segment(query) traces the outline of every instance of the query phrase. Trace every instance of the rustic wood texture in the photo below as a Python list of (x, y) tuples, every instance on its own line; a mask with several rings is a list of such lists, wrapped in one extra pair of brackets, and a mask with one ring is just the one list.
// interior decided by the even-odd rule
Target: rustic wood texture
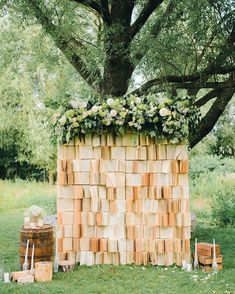
[(82, 138), (76, 138), (68, 144), (59, 147), (57, 164), (58, 174), (57, 212), (58, 216), (58, 248), (60, 260), (72, 259), (85, 265), (106, 264), (140, 264), (167, 265), (176, 264), (180, 266), (183, 259), (190, 263), (190, 221), (188, 175), (188, 158), (187, 147), (183, 144), (174, 145), (167, 142), (167, 140), (157, 141), (148, 137), (132, 134), (128, 134), (122, 137), (115, 138), (108, 134), (103, 136), (89, 135)]

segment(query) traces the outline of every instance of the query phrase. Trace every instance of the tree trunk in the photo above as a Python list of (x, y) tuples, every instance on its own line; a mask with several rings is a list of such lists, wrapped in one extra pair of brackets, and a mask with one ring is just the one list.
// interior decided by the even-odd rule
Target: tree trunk
[(49, 170), (48, 173), (48, 177), (49, 183), (50, 185), (54, 185), (55, 183), (55, 176), (54, 172)]

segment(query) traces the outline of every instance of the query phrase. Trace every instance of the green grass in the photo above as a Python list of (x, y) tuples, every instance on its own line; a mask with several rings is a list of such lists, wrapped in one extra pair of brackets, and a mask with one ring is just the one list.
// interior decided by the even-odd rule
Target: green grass
[[(0, 282), (0, 293), (90, 293), (179, 293), (227, 293), (235, 293), (235, 228), (220, 229), (212, 226), (207, 226), (200, 224), (193, 235), (193, 238), (198, 237), (199, 241), (211, 241), (214, 237), (221, 246), (224, 257), (224, 270), (215, 275), (207, 274), (200, 272), (187, 273), (176, 267), (168, 267), (170, 268), (150, 266), (146, 267), (140, 266), (93, 266), (95, 267), (78, 266), (74, 272), (68, 273), (58, 273), (53, 276), (53, 281), (49, 283), (35, 283), (31, 285), (20, 286), (14, 283), (8, 284), (4, 284)], [(23, 220), (23, 211), (34, 203), (45, 208), (49, 214), (55, 212), (55, 200), (56, 188), (42, 183), (28, 183), (23, 181), (9, 182), (0, 181), (0, 263), (5, 260), (5, 270), (19, 270), (19, 259), (18, 255), (19, 243), (19, 230)]]

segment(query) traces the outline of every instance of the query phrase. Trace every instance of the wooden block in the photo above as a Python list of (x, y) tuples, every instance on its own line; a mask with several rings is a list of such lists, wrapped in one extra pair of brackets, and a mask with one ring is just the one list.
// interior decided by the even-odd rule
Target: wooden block
[(158, 253), (159, 254), (163, 254), (165, 252), (164, 241), (165, 240), (158, 239), (156, 245), (156, 250)]
[(72, 198), (70, 199), (71, 198), (66, 198), (64, 199), (57, 199), (57, 212), (67, 211), (71, 211), (72, 213), (73, 209), (74, 211), (76, 207), (74, 208), (74, 203)]
[(109, 200), (107, 199), (101, 199), (100, 202), (100, 210), (103, 212), (109, 212), (110, 210), (109, 204)]
[(146, 160), (148, 159), (147, 154), (148, 156), (147, 151), (147, 147), (142, 147), (140, 146), (138, 147), (137, 148), (138, 153), (137, 157), (138, 155), (138, 160)]
[(182, 198), (189, 198), (189, 186), (187, 185), (185, 186), (181, 186), (182, 196)]
[(158, 174), (157, 177), (158, 180), (157, 185), (160, 186), (170, 186), (171, 184), (170, 174)]
[(63, 234), (65, 238), (72, 238), (73, 236), (73, 225), (64, 225), (64, 234)]
[(90, 250), (93, 252), (98, 252), (99, 250), (98, 246), (99, 244), (99, 240), (95, 238), (91, 238), (90, 241)]
[[(213, 257), (205, 256), (198, 254), (198, 262), (202, 265), (212, 265), (213, 261)], [(216, 260), (217, 264), (222, 264), (223, 260), (223, 256), (221, 255), (217, 256), (216, 255)], [(193, 257), (194, 259), (194, 255), (193, 253)]]
[(150, 258), (150, 263), (153, 265), (157, 265), (157, 253), (155, 252), (150, 252), (150, 256), (149, 254)]
[(188, 173), (189, 171), (189, 165), (188, 160), (180, 160), (179, 163), (180, 169), (180, 173), (185, 174), (183, 173)]
[(190, 252), (190, 240), (183, 240), (182, 242), (183, 246), (183, 250), (182, 248), (183, 252)]
[(125, 147), (111, 147), (111, 158), (114, 159), (118, 159), (122, 160), (120, 159), (124, 160), (126, 155), (126, 151)]
[[(206, 273), (210, 272), (213, 272), (213, 270), (212, 266), (208, 265), (203, 265), (199, 264), (199, 268), (204, 272), (208, 272)], [(217, 270), (219, 271), (223, 269), (223, 265), (221, 264), (217, 264)]]
[(83, 251), (89, 251), (90, 249), (90, 245), (89, 238), (81, 238), (80, 241), (80, 250)]
[(168, 216), (168, 225), (171, 226), (175, 226), (175, 214), (173, 213), (169, 213)]
[(98, 265), (102, 265), (103, 263), (103, 253), (101, 252), (97, 252), (95, 255), (95, 264)]
[(163, 227), (167, 227), (169, 225), (168, 222), (168, 214), (166, 213), (163, 214), (163, 219), (162, 223)]
[(73, 172), (67, 172), (67, 181), (68, 185), (73, 185), (74, 183), (74, 177)]
[(57, 184), (61, 186), (63, 186), (68, 184), (67, 177), (67, 173), (65, 172), (58, 172), (57, 175)]
[(170, 186), (163, 186), (162, 189), (162, 194), (164, 199), (172, 198), (172, 190)]
[(85, 137), (85, 145), (90, 145), (88, 146), (92, 145), (92, 135), (90, 134), (86, 134)]
[(138, 146), (139, 142), (139, 138), (138, 134), (134, 134), (130, 133), (131, 134), (127, 134), (123, 135), (122, 140), (122, 146)]
[(188, 174), (179, 174), (178, 177), (179, 181), (179, 185), (182, 186), (188, 186), (189, 184), (188, 178)]
[(157, 158), (157, 149), (156, 145), (151, 145), (147, 147), (147, 151), (148, 157), (147, 155), (148, 160), (156, 160)]
[(117, 252), (118, 251), (117, 248), (117, 240), (113, 239), (108, 239), (108, 252)]
[(148, 173), (143, 173), (141, 176), (141, 186), (149, 186), (150, 184), (150, 174)]
[(93, 158), (97, 160), (99, 160), (101, 157), (101, 147), (93, 147)]
[(127, 252), (123, 251), (121, 252), (119, 252), (120, 260), (120, 265), (126, 265), (127, 263)]
[(158, 144), (157, 147), (157, 159), (163, 160), (167, 159), (166, 145), (164, 144)]
[(101, 149), (101, 158), (104, 159), (111, 159), (111, 147), (109, 146), (102, 146)]
[(76, 147), (76, 158), (79, 159), (92, 159), (93, 157), (93, 147), (91, 146), (80, 146)]
[(48, 261), (44, 261), (40, 262), (35, 262), (35, 280), (38, 282), (44, 282), (51, 281), (52, 279), (53, 270), (52, 268), (53, 266), (52, 262)]
[(85, 212), (90, 212), (92, 210), (93, 211), (91, 208), (91, 201), (95, 199), (83, 199), (82, 205), (83, 209), (82, 211)]
[(74, 140), (75, 138), (75, 145), (80, 146), (81, 145), (85, 145), (85, 136), (80, 136), (82, 137), (75, 136)]
[(111, 134), (107, 134), (107, 146), (116, 146), (116, 141), (117, 141), (118, 144), (118, 140), (116, 140), (115, 141), (116, 138)]
[(73, 225), (73, 234), (74, 236), (73, 237), (78, 239), (81, 238), (81, 225), (79, 224), (75, 225)]
[(187, 146), (185, 145), (176, 145), (175, 159), (182, 160), (187, 160), (188, 158), (188, 153)]
[(164, 244), (165, 248), (165, 252), (168, 253), (173, 252), (173, 240), (169, 239), (166, 239)]
[(29, 275), (30, 274), (30, 270), (26, 270), (28, 271), (21, 271), (11, 272), (10, 277), (13, 282), (17, 282), (19, 278), (21, 278)]
[(181, 253), (182, 251), (182, 243), (180, 239), (174, 239), (173, 244), (174, 242), (173, 247), (173, 249), (175, 253)]
[(162, 163), (162, 173), (169, 174), (171, 171), (171, 164), (172, 164), (170, 160), (163, 160)]
[(71, 212), (62, 212), (62, 224), (71, 225), (73, 224), (73, 214), (75, 213)]
[(100, 169), (100, 160), (98, 159), (94, 159), (90, 161), (91, 171), (95, 173), (98, 173)]
[(101, 145), (101, 139), (99, 135), (93, 135), (92, 138), (92, 144), (90, 144), (94, 147), (97, 147)]
[(87, 172), (91, 170), (91, 166), (90, 165), (91, 161), (89, 160), (81, 160), (77, 159), (72, 161), (72, 167), (74, 172)]
[(99, 251), (102, 252), (107, 252), (108, 250), (108, 240), (104, 238), (101, 238), (99, 241)]
[(99, 200), (95, 198), (93, 199), (91, 199), (91, 206), (89, 210), (90, 211), (94, 212), (98, 212), (99, 210)]
[[(213, 244), (209, 243), (202, 242), (197, 244), (197, 251), (199, 255), (208, 256), (213, 256)], [(216, 256), (220, 255), (220, 245), (216, 244), (215, 246)]]
[(126, 256), (126, 260), (127, 264), (133, 264), (134, 262), (134, 252), (133, 251), (131, 252), (132, 251), (127, 251)]
[(127, 171), (125, 172), (130, 173), (147, 173), (148, 171), (148, 166), (147, 161), (127, 161), (128, 164), (132, 166), (129, 168), (129, 172)]
[(124, 187), (125, 185), (125, 173), (115, 173), (109, 172), (111, 173), (107, 173), (106, 178), (106, 186), (109, 187)]
[(96, 214), (93, 212), (87, 212), (87, 225), (92, 226), (94, 226), (96, 224), (96, 220), (95, 217), (96, 219)]
[(177, 160), (171, 160), (171, 168), (170, 172), (173, 173), (179, 173), (179, 161)]
[(72, 194), (73, 192), (73, 197), (75, 198), (82, 199), (84, 195), (83, 192), (83, 187), (81, 186), (74, 186), (72, 187), (73, 191)]
[(112, 263), (112, 256), (110, 252), (104, 252), (103, 255), (103, 264), (107, 264), (108, 265)]
[(116, 201), (114, 200), (110, 200), (110, 212), (112, 213), (116, 213), (117, 211)]
[(148, 172), (153, 173), (162, 173), (162, 161), (158, 160), (157, 162), (156, 160), (152, 161), (149, 160), (148, 163)]
[(74, 239), (71, 238), (63, 238), (63, 251), (65, 252), (74, 250), (73, 249), (73, 244), (72, 240)]
[(110, 200), (115, 200), (116, 198), (116, 188), (112, 187), (108, 187), (107, 189), (106, 187), (107, 198)]
[(89, 180), (89, 172), (75, 172), (74, 175), (74, 184), (77, 185), (88, 185), (90, 183)]
[(181, 187), (179, 186), (176, 186), (172, 187), (172, 197), (175, 198), (181, 198), (182, 192)]
[(134, 240), (129, 239), (126, 241), (127, 251), (128, 252), (134, 252), (134, 248), (135, 248), (134, 244)]
[(174, 237), (174, 232), (173, 228), (169, 227), (163, 227), (159, 228), (160, 230), (160, 239), (173, 239)]
[(191, 214), (189, 213), (183, 213), (183, 226), (188, 227), (186, 226), (190, 227), (191, 225)]
[(127, 239), (129, 239), (133, 240), (135, 237), (135, 226), (133, 225), (127, 225), (126, 227), (126, 231)]
[[(126, 150), (125, 156), (126, 160), (137, 160), (138, 158), (138, 149), (135, 147), (122, 147), (127, 149)], [(122, 158), (123, 160), (123, 157)]]
[(123, 187), (117, 187), (116, 190), (116, 199), (119, 200), (125, 200), (126, 199), (125, 194), (125, 186)]
[(150, 186), (154, 186), (154, 187), (158, 186), (158, 184), (159, 174), (151, 173), (149, 175), (149, 184)]
[(174, 256), (173, 252), (168, 252), (170, 253), (165, 253), (165, 263), (164, 261), (166, 267), (167, 266), (173, 265), (174, 261)]

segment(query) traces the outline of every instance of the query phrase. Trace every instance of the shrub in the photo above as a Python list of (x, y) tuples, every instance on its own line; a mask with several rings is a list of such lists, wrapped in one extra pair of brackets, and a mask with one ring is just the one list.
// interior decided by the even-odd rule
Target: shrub
[(211, 214), (213, 223), (221, 227), (231, 226), (235, 226), (235, 193), (234, 186), (233, 184), (233, 188), (232, 185), (229, 187), (223, 187), (223, 189), (220, 189), (214, 194), (213, 199), (211, 206)]

